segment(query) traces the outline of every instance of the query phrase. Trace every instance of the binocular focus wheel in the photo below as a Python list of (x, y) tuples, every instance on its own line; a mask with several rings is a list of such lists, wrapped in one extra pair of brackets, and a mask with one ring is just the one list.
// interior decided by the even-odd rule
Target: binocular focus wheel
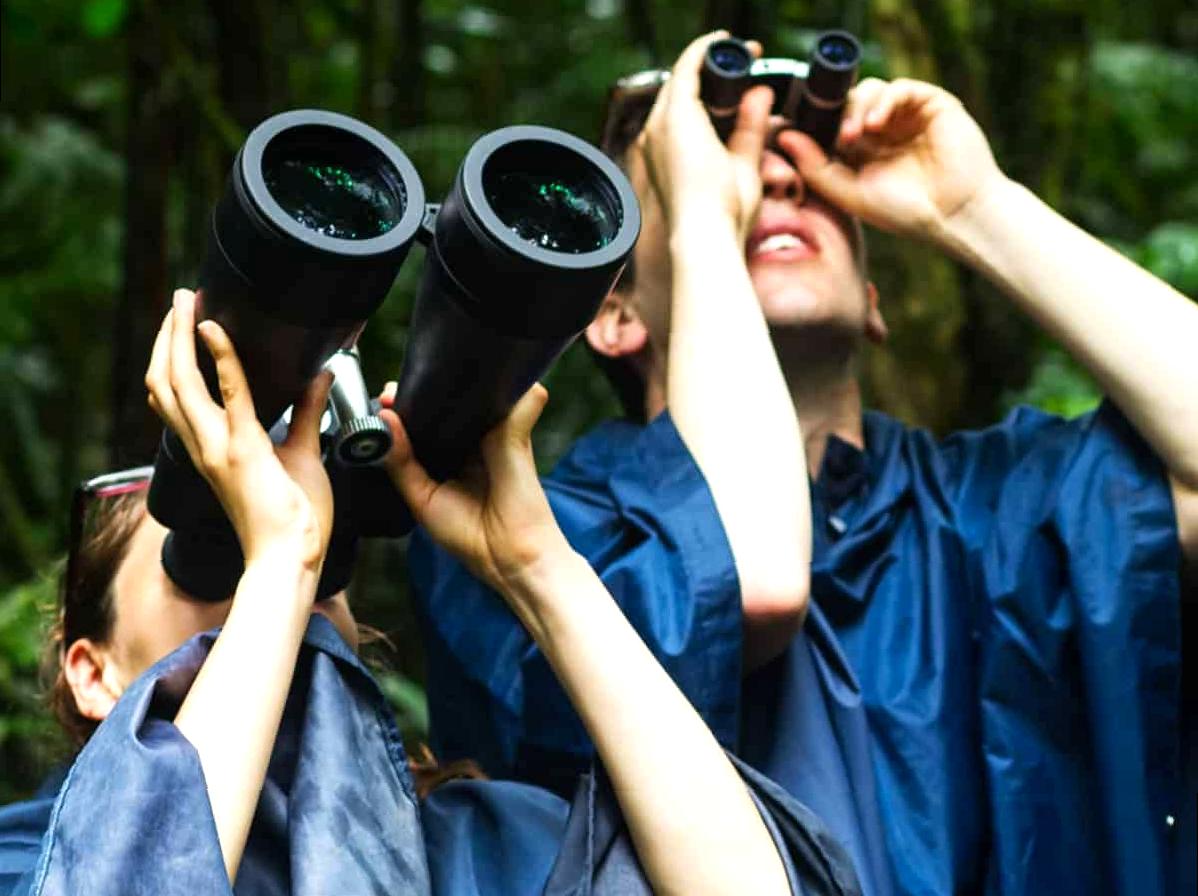
[(391, 450), (392, 439), (389, 427), (380, 418), (372, 416), (359, 418), (349, 421), (343, 426), (335, 450), (338, 460), (347, 466), (361, 466), (379, 461)]

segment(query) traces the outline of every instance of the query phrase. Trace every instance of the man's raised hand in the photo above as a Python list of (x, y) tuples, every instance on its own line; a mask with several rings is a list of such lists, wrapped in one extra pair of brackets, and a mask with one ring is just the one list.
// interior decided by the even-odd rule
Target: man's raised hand
[(953, 95), (935, 85), (903, 78), (889, 82), (872, 78), (862, 81), (850, 94), (838, 139), (838, 158), (829, 159), (811, 138), (795, 130), (784, 131), (776, 141), (790, 156), (807, 184), (833, 204), (879, 229), (942, 242), (952, 220), (987, 190), (1005, 179), (979, 126)]

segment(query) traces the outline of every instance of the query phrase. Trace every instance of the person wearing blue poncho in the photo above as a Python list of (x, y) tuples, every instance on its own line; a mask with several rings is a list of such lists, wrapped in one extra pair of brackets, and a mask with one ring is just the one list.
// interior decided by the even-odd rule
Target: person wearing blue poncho
[[(1068, 223), (1000, 171), (982, 132), (954, 97), (923, 82), (865, 80), (851, 93), (834, 161), (798, 131), (773, 132), (766, 87), (747, 92), (725, 148), (698, 101), (698, 69), (710, 34), (686, 49), (649, 113), (606, 122), (606, 149), (626, 167), (642, 202), (645, 225), (631, 272), (587, 332), (636, 420), (605, 424), (578, 442), (545, 481), (550, 503), (570, 542), (590, 560), (624, 612), (721, 741), (813, 809), (848, 848), (867, 894), (1169, 894), (1195, 891), (1193, 704), (1183, 713), (1180, 566), (1198, 554), (1198, 306)], [(936, 439), (863, 408), (854, 363), (866, 342), (883, 342), (887, 331), (865, 263), (860, 221), (938, 245), (991, 279), (1092, 372), (1110, 398), (1095, 412), (1070, 422), (1022, 408), (991, 428)], [(409, 557), (430, 642), (432, 745), (445, 756), (474, 755), (490, 770), (556, 786), (593, 755), (589, 739), (537, 650), (492, 593), (425, 538), (414, 543)]]
[(596, 741), (600, 762), (579, 778), (572, 802), (523, 783), (464, 780), (443, 784), (419, 805), (398, 732), (376, 684), (354, 654), (356, 635), (344, 594), (312, 608), (332, 520), (332, 495), (320, 456), (318, 424), (327, 397), (328, 379), (316, 380), (294, 410), (290, 434), (277, 450), (259, 423), (231, 341), (214, 321), (198, 327), (216, 365), (224, 407), (211, 400), (195, 361), (194, 296), (180, 291), (157, 339), (147, 378), (152, 406), (180, 436), (234, 524), (247, 563), (233, 598), (217, 605), (194, 601), (170, 585), (158, 559), (165, 531), (144, 513), (148, 469), (94, 481), (92, 492), (110, 504), (105, 522), (68, 563), (62, 615), (60, 713), (87, 741), (74, 763), (28, 802), (0, 809), (0, 894), (272, 894), (509, 894), (786, 893), (852, 896), (861, 892), (846, 853), (814, 815), (760, 774), (727, 756), (629, 626), (584, 560), (565, 544), (536, 477), (529, 437), (547, 394), (536, 385), (483, 442), (480, 470), (472, 482), (434, 483), (415, 460), (396, 414), (383, 411), (396, 439), (387, 467), (418, 521), (500, 593), (534, 634)]

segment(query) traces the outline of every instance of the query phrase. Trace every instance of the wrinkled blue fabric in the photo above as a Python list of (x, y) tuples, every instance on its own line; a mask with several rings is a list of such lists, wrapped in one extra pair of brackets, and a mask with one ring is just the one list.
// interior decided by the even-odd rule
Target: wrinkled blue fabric
[(15, 837), (8, 818), (29, 810), (45, 819), (39, 850), (32, 863), (4, 892), (22, 896), (148, 894), (159, 896), (233, 893), (260, 896), (343, 893), (428, 894), (429, 876), (416, 801), (399, 736), (378, 687), (327, 620), (315, 615), (308, 627), (274, 751), (234, 889), (228, 884), (198, 756), (170, 721), (215, 639), (215, 632), (197, 636), (147, 671), (131, 686), (76, 759), (47, 814), (45, 799), (4, 809), (0, 819), (0, 867), (27, 859), (27, 850), (13, 849), (12, 840), (26, 841), (27, 833)]
[[(1194, 837), (1179, 834), (1183, 792), (1178, 722), (1180, 638), (1177, 531), (1168, 484), (1158, 460), (1112, 405), (1070, 422), (1022, 408), (993, 428), (937, 440), (879, 414), (865, 415), (865, 451), (832, 438), (813, 490), (813, 604), (804, 630), (785, 654), (748, 677), (739, 691), (739, 603), (733, 561), (701, 476), (665, 414), (645, 428), (609, 423), (581, 441), (545, 482), (550, 502), (568, 538), (592, 563), (651, 649), (658, 655), (720, 739), (809, 807), (850, 853), (867, 894), (1176, 893), (1177, 869), (1194, 862)], [(575, 768), (589, 756), (589, 745), (553, 682), (536, 673), (544, 661), (495, 597), (427, 541), (414, 541), (412, 567), (430, 647), (432, 737), (448, 755), (471, 755), (471, 744), (486, 744), (484, 760), (498, 774), (530, 775), (522, 756), (551, 757), (547, 765)]]
[[(736, 741), (740, 653), (739, 584), (709, 490), (667, 414), (647, 427), (612, 422), (574, 448), (544, 483), (549, 502), (568, 540), (587, 558), (630, 621), (726, 748)], [(417, 529), (409, 550), (409, 567), (426, 640), (430, 718), (434, 752), (445, 758), (474, 758), (491, 775), (537, 782), (568, 796), (579, 774), (588, 768), (593, 750), (585, 729), (540, 651), (497, 594), (479, 584), (467, 570)]]
[[(239, 896), (312, 896), (328, 894), (448, 894), (452, 896), (534, 896), (539, 893), (626, 896), (650, 892), (615, 800), (602, 774), (589, 770), (571, 802), (544, 789), (517, 782), (457, 781), (439, 787), (417, 808), (398, 730), (375, 682), (323, 617), (315, 616), (309, 626), (234, 889), (229, 887), (197, 754), (170, 721), (211, 646), (216, 633), (198, 636), (149, 670), (132, 685), (65, 775), (54, 775), (32, 800), (0, 809), (0, 896), (235, 894)], [(737, 765), (771, 832), (796, 894), (850, 896), (859, 893), (850, 861), (814, 815), (752, 769)]]
[[(650, 896), (653, 892), (641, 866), (613, 790), (601, 767), (594, 765), (578, 779), (571, 802), (543, 788), (512, 782), (456, 780), (440, 787), (427, 798), (422, 807), (434, 892), (466, 896)], [(849, 856), (816, 815), (755, 770), (731, 756), (776, 845), (795, 896), (858, 896), (862, 892)]]

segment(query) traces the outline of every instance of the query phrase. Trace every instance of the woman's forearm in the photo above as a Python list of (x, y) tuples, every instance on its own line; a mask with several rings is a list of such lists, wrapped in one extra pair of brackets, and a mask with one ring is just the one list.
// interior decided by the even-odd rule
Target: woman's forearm
[(227, 620), (175, 718), (175, 725), (197, 750), (203, 772), (229, 880), (234, 881), (266, 773), (293, 673), (295, 662), (311, 610), (319, 573), (296, 561), (294, 553), (282, 546), (250, 562), (241, 579)]
[(748, 791), (706, 725), (638, 637), (586, 561), (572, 551), (558, 551), (530, 570), (512, 588), (512, 605), (541, 648), (587, 727), (614, 787), (639, 856), (655, 892), (667, 894), (790, 893), (787, 876), (774, 843)]

